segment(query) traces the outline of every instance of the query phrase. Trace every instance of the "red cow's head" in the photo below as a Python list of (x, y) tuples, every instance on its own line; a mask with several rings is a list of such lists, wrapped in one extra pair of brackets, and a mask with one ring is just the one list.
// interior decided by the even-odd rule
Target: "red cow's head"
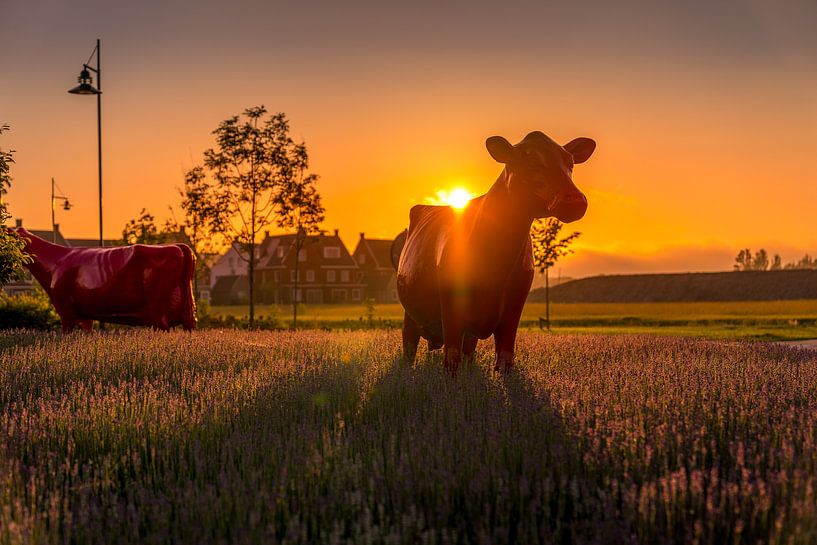
[(488, 151), (495, 160), (505, 165), (508, 189), (527, 210), (532, 217), (547, 217), (554, 216), (562, 222), (570, 222), (578, 220), (585, 214), (587, 207), (587, 199), (572, 181), (573, 165), (587, 160), (592, 154), (596, 146), (596, 142), (588, 138), (577, 138), (561, 146), (540, 131), (530, 132), (521, 142), (514, 146), (501, 136), (493, 136), (487, 139), (486, 144)]

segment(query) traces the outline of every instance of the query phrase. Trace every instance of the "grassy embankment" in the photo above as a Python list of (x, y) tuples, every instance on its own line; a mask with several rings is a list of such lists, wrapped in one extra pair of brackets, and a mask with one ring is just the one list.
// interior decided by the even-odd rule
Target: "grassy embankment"
[(436, 358), (422, 353), (414, 368), (398, 364), (399, 332), (277, 332), (211, 331), (162, 333), (138, 330), (88, 334), (0, 333), (0, 491), (0, 543), (574, 543), (815, 543), (817, 532), (817, 352), (756, 343), (735, 343), (662, 337), (520, 334), (517, 369), (501, 375), (491, 372), (491, 348), (481, 343), (477, 360), (451, 379)]
[[(599, 303), (551, 304), (551, 315), (554, 331), (566, 333), (629, 333), (675, 335), (730, 339), (792, 340), (817, 338), (817, 300), (796, 300), (792, 301), (732, 302), (628, 303)], [(303, 305), (298, 312), (301, 327), (320, 327), (341, 328), (358, 326), (365, 323), (365, 308), (361, 305)], [(402, 309), (399, 304), (376, 305), (375, 316), (377, 325), (398, 328), (402, 321)], [(545, 305), (541, 303), (528, 303), (524, 310), (521, 327), (528, 329), (539, 329), (539, 318), (545, 315)], [(272, 314), (279, 317), (283, 326), (287, 326), (291, 319), (291, 306), (260, 305), (256, 311), (263, 316)], [(212, 312), (219, 316), (246, 316), (247, 308), (239, 306), (213, 307)]]

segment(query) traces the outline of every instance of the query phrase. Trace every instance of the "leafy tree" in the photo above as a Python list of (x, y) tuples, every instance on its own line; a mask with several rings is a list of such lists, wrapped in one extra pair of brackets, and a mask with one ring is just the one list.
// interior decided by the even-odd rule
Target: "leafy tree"
[[(227, 247), (237, 243), (244, 251), (239, 253), (248, 263), (249, 301), (249, 326), (254, 327), (255, 271), (258, 257), (256, 248), (258, 236), (287, 210), (282, 205), (286, 200), (284, 195), (293, 183), (293, 179), (306, 168), (306, 144), (296, 144), (289, 135), (289, 123), (284, 113), (268, 115), (264, 105), (245, 109), (242, 116), (233, 116), (222, 122), (213, 132), (216, 138), (216, 147), (204, 151), (204, 161), (201, 167), (194, 166), (186, 178), (193, 180), (204, 223), (211, 232), (220, 236)], [(203, 170), (199, 173), (195, 172), (196, 167)]]
[[(3, 197), (11, 186), (12, 180), (10, 168), (14, 162), (13, 155), (15, 150), (6, 150), (0, 149), (0, 286), (22, 275), (24, 265), (31, 262), (31, 256), (24, 251), (25, 242), (12, 231), (2, 227), (10, 216), (3, 201)], [(9, 126), (4, 124), (0, 128), (0, 134), (9, 130)]]
[(168, 228), (172, 229), (172, 220), (168, 220), (164, 228), (157, 225), (155, 217), (144, 208), (142, 208), (139, 217), (130, 220), (125, 226), (122, 233), (123, 242), (126, 244), (162, 244), (168, 242)]
[(773, 257), (769, 270), (781, 270), (782, 268), (782, 262), (781, 258), (779, 254), (775, 254)]
[(315, 174), (305, 174), (308, 164), (308, 156), (305, 146), (300, 146), (295, 152), (298, 156), (298, 175), (286, 181), (277, 194), (276, 201), (279, 212), (278, 226), (295, 232), (294, 242), (295, 250), (295, 282), (292, 300), (293, 316), (293, 328), (297, 327), (300, 252), (309, 236), (321, 233), (320, 224), (324, 219), (324, 209), (321, 203), (321, 198), (316, 188), (315, 184), (319, 177)]
[(574, 252), (569, 247), (572, 242), (579, 237), (581, 233), (575, 232), (560, 239), (560, 232), (564, 224), (554, 217), (534, 220), (531, 231), (534, 264), (539, 273), (545, 273), (546, 317), (546, 328), (550, 330), (549, 293), (549, 269), (561, 258)]
[(753, 256), (751, 250), (747, 248), (740, 251), (736, 257), (735, 260), (734, 270), (739, 271), (743, 271), (752, 270), (753, 262)]
[(197, 166), (185, 173), (185, 180), (184, 187), (178, 191), (182, 198), (181, 207), (185, 217), (181, 226), (186, 236), (186, 241), (191, 248), (196, 258), (196, 275), (194, 275), (194, 292), (198, 294), (198, 283), (199, 277), (207, 264), (203, 258), (205, 254), (215, 252), (219, 247), (217, 236), (214, 232), (212, 219), (219, 214), (213, 207), (216, 202), (209, 197), (209, 186), (204, 168)]
[(769, 267), (769, 260), (768, 255), (765, 249), (761, 248), (755, 255), (752, 261), (752, 270), (761, 271), (766, 271)]

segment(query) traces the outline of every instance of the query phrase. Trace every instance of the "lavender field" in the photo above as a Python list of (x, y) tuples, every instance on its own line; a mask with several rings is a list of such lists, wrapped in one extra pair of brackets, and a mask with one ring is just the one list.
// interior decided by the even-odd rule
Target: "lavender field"
[(0, 345), (0, 543), (815, 543), (817, 532), (817, 352), (772, 345), (638, 336), (552, 336), (525, 332), (518, 341), (518, 368), (502, 376), (492, 373), (490, 345), (481, 343), (477, 361), (453, 379), (442, 370), (438, 356), (421, 354), (414, 368), (399, 364), (399, 332), (267, 332), (209, 331), (193, 333), (114, 332), (95, 334), (3, 333)]

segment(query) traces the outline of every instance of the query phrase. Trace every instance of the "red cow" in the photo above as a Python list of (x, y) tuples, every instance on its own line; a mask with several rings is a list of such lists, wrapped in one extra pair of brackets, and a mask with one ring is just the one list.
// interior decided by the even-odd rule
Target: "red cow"
[[(413, 362), (420, 337), (428, 339), (430, 350), (444, 346), (444, 363), (454, 373), (463, 356), (471, 356), (478, 340), (494, 336), (497, 370), (513, 366), (515, 337), (524, 304), (533, 279), (532, 247), (529, 234), (533, 219), (554, 216), (565, 223), (581, 219), (587, 208), (587, 200), (572, 181), (573, 164), (587, 161), (595, 149), (595, 142), (588, 138), (577, 138), (562, 147), (538, 130), (529, 134), (515, 146), (501, 136), (487, 138), (486, 146), (491, 156), (506, 167), (487, 193), (470, 201), (462, 213), (445, 206), (416, 205), (411, 209), (408, 232), (395, 240), (394, 254), (400, 255), (397, 273), (398, 294), (405, 311), (403, 334), (404, 360)], [(405, 241), (400, 252), (401, 238)]]
[(186, 331), (195, 328), (196, 320), (192, 287), (195, 259), (190, 248), (183, 244), (159, 246), (141, 244), (110, 248), (69, 248), (48, 242), (31, 234), (22, 228), (17, 228), (17, 234), (27, 240), (25, 251), (33, 256), (33, 262), (26, 266), (46, 291), (60, 318), (64, 332), (69, 332), (78, 324), (83, 329), (90, 329), (94, 320), (130, 325), (143, 325), (165, 330), (180, 324)]

